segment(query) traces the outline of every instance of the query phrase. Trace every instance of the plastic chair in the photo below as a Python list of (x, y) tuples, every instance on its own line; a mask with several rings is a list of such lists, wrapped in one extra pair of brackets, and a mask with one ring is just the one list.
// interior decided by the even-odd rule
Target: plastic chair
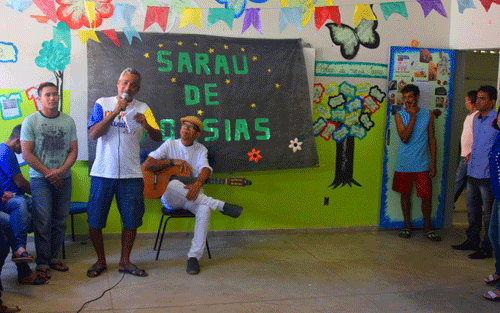
[[(156, 260), (158, 260), (159, 255), (161, 248), (162, 243), (166, 229), (167, 223), (169, 219), (178, 218), (195, 218), (195, 215), (189, 211), (184, 209), (173, 209), (162, 207), (162, 216), (160, 222), (159, 227), (154, 246), (154, 250), (156, 250), (161, 231), (161, 235), (156, 256)], [(211, 255), (208, 243), (208, 240), (206, 240), (206, 246), (209, 259), (211, 259)], [(166, 215), (167, 217), (164, 223), (163, 222)], [(163, 232), (162, 229), (162, 223), (163, 225)]]
[[(75, 241), (74, 220), (74, 215), (79, 214), (86, 213), (87, 211), (87, 202), (78, 202), (74, 201), (76, 202), (71, 202), (70, 206), (70, 210), (69, 213), (71, 217), (71, 225), (72, 237), (72, 241)], [(65, 243), (63, 239), (62, 249), (63, 259), (65, 259)]]

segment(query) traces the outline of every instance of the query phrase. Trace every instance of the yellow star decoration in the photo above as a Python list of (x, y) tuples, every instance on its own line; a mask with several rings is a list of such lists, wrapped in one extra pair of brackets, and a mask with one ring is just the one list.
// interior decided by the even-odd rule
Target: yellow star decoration
[(268, 69), (268, 72), (271, 72), (271, 69)]
[(160, 44), (157, 46), (162, 47), (163, 47), (163, 44)]
[(251, 105), (252, 108), (255, 108), (256, 106), (255, 102), (254, 104), (253, 102)]
[(174, 77), (172, 77), (171, 80), (172, 83), (175, 83), (176, 82), (176, 78)]
[(276, 83), (275, 86), (277, 88), (281, 87), (280, 86), (280, 85)]
[(197, 113), (198, 115), (202, 115), (203, 113), (203, 111), (202, 110), (198, 110)]
[(145, 53), (144, 56), (145, 58), (149, 58), (149, 53)]
[(255, 61), (257, 60), (257, 57), (255, 56), (253, 56), (252, 60)]
[(182, 40), (181, 42), (180, 40), (178, 43), (179, 46), (182, 46), (183, 44)]
[(214, 51), (213, 47), (212, 49), (211, 47), (209, 50), (209, 53), (213, 53)]
[(224, 49), (228, 50), (226, 49), (230, 48), (226, 45), (224, 45)]
[(195, 46), (197, 46), (199, 44), (195, 42), (194, 45)]
[(241, 51), (244, 52), (246, 50), (243, 48), (241, 48)]
[(228, 80), (227, 78), (225, 82), (227, 83), (225, 84), (227, 84), (231, 83), (230, 82), (229, 78)]

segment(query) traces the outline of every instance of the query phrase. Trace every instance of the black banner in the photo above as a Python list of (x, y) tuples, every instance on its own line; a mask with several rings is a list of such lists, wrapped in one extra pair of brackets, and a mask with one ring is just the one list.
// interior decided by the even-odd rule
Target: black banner
[[(89, 40), (87, 44), (88, 60), (88, 117), (97, 98), (117, 95), (116, 83), (122, 70), (128, 67), (137, 68), (142, 76), (141, 89), (135, 98), (149, 105), (163, 134), (163, 139), (179, 137), (180, 117), (191, 115), (199, 117), (204, 123), (205, 129), (197, 140), (208, 148), (210, 162), (216, 172), (267, 170), (312, 167), (319, 163), (312, 128), (312, 118), (305, 62), (300, 40), (248, 39), (182, 34), (140, 33), (141, 40), (136, 39), (129, 45), (123, 33), (118, 33), (120, 48), (103, 33), (97, 32), (100, 43)], [(155, 149), (161, 144), (145, 138), (141, 145), (147, 152)], [(93, 161), (96, 143), (89, 139), (89, 161)]]

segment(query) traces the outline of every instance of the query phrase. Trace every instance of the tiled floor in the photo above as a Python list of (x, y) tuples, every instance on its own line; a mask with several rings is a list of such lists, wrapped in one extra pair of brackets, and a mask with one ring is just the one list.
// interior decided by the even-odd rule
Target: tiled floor
[[(152, 236), (144, 236), (136, 241), (132, 257), (136, 264), (147, 269), (150, 276), (143, 278), (126, 275), (120, 283), (100, 299), (85, 306), (83, 312), (159, 312), (455, 312), (499, 312), (500, 304), (484, 300), (481, 295), (492, 288), (483, 284), (483, 278), (493, 272), (495, 260), (469, 260), (466, 252), (452, 250), (449, 245), (461, 242), (464, 238), (464, 229), (439, 230), (444, 239), (439, 243), (431, 242), (416, 231), (411, 239), (399, 239), (396, 231), (341, 231), (325, 230), (289, 231), (280, 233), (246, 232), (229, 234), (211, 233), (209, 239), (213, 259), (204, 256), (200, 262), (202, 272), (194, 277), (185, 273), (186, 255), (191, 239), (180, 236), (165, 239), (159, 261), (154, 260)], [(108, 255), (108, 271), (101, 276), (93, 279), (86, 277), (86, 271), (95, 259), (92, 244), (67, 243), (67, 263), (71, 270), (66, 273), (54, 272), (49, 284), (41, 286), (22, 286), (17, 283), (15, 267), (9, 260), (3, 268), (2, 279), (5, 290), (2, 297), (6, 304), (21, 306), (23, 312), (76, 312), (87, 301), (94, 299), (121, 280), (123, 275), (117, 272), (120, 244), (118, 240), (109, 239), (105, 242)]]

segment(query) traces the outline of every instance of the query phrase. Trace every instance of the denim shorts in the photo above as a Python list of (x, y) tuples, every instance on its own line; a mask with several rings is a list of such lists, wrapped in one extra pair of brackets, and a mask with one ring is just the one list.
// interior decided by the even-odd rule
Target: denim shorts
[(142, 219), (145, 211), (143, 191), (144, 185), (142, 178), (122, 179), (112, 179), (92, 176), (91, 181), (90, 192), (88, 204), (88, 223), (90, 227), (97, 229), (101, 229), (106, 227), (106, 223), (113, 197), (116, 196), (117, 206), (121, 216), (124, 228), (131, 229), (136, 229), (142, 225)]

